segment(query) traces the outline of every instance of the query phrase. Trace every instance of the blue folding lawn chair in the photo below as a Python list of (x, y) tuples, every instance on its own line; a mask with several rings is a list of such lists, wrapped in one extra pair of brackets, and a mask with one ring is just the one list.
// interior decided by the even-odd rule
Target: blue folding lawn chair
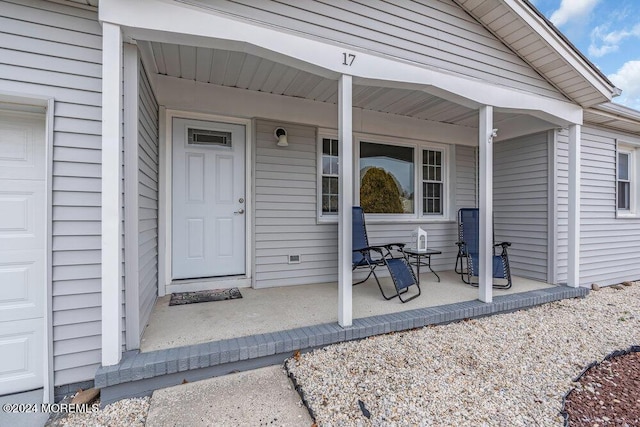
[[(477, 278), (479, 270), (479, 209), (475, 208), (464, 208), (459, 210), (458, 215), (458, 222), (459, 240), (456, 244), (458, 245), (458, 252), (455, 269), (456, 273), (460, 274), (463, 281), (474, 286), (478, 286)], [(492, 264), (493, 268), (492, 277), (495, 279), (503, 279), (498, 282), (494, 280), (493, 287), (499, 289), (509, 289), (512, 285), (507, 248), (511, 246), (511, 242), (502, 242), (493, 245), (494, 251)], [(500, 253), (496, 255), (496, 250), (499, 246), (501, 249)]]
[[(354, 271), (359, 268), (367, 268), (369, 273), (365, 279), (353, 284), (357, 285), (366, 281), (373, 275), (384, 299), (388, 300), (398, 297), (403, 303), (418, 297), (421, 293), (419, 283), (403, 252), (404, 243), (394, 243), (370, 247), (367, 234), (363, 209), (357, 206), (352, 208), (352, 243), (353, 247), (352, 258), (352, 270)], [(375, 271), (376, 267), (385, 265), (390, 273), (396, 292), (390, 295), (386, 295)], [(417, 293), (408, 298), (403, 297), (414, 284), (417, 288)], [(392, 251), (394, 249), (401, 253), (402, 257), (394, 257)]]

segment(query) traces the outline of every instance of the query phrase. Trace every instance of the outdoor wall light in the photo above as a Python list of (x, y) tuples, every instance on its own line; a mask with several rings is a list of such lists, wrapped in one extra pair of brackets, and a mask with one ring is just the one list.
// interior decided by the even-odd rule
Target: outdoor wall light
[(283, 147), (287, 147), (288, 146), (287, 133), (285, 129), (281, 127), (277, 127), (279, 128), (276, 128), (274, 134), (278, 142), (277, 141), (277, 146)]

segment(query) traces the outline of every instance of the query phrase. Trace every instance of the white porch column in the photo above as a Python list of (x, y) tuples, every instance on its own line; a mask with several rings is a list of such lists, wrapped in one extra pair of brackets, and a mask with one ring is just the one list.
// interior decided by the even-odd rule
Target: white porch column
[(120, 151), (121, 137), (121, 108), (122, 92), (121, 88), (122, 76), (122, 36), (119, 26), (103, 22), (102, 79), (102, 184), (101, 231), (102, 235), (101, 256), (101, 290), (102, 320), (101, 324), (102, 338), (102, 365), (112, 365), (120, 362), (122, 338), (121, 319), (122, 294), (120, 281), (122, 268), (120, 243), (121, 233), (120, 187), (121, 181)]
[(569, 172), (568, 195), (568, 260), (567, 285), (573, 287), (578, 287), (580, 280), (580, 208), (580, 179), (581, 169), (580, 165), (581, 149), (581, 125), (569, 125)]
[(492, 302), (493, 270), (493, 221), (493, 148), (492, 144), (493, 124), (493, 106), (482, 106), (479, 110), (479, 278), (479, 300), (488, 303)]
[(347, 327), (352, 325), (352, 219), (353, 193), (353, 156), (352, 133), (352, 75), (341, 75), (338, 84), (338, 108), (339, 165), (339, 207), (338, 230), (338, 248), (339, 256), (338, 273), (339, 277), (338, 314), (338, 322), (340, 326)]
[(136, 45), (127, 43), (123, 44), (124, 78), (123, 87), (124, 95), (123, 99), (124, 105), (124, 179), (125, 183), (124, 194), (124, 213), (125, 217), (124, 226), (124, 241), (126, 258), (125, 269), (125, 342), (127, 350), (138, 349), (140, 345), (140, 317), (139, 294), (139, 262), (138, 237), (139, 231), (138, 210), (139, 206), (138, 169), (138, 100), (139, 96), (138, 87), (138, 49)]

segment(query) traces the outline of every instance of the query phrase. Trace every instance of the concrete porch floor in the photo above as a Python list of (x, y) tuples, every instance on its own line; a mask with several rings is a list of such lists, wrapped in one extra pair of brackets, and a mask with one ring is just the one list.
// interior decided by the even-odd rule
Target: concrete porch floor
[[(159, 298), (153, 310), (141, 343), (141, 352), (146, 352), (245, 336), (261, 334), (337, 321), (338, 296), (336, 283), (279, 287), (262, 289), (241, 288), (242, 299), (174, 306), (169, 306), (170, 295)], [(389, 301), (383, 299), (374, 279), (353, 287), (353, 319), (476, 300), (478, 296), (478, 289), (462, 282), (457, 274), (452, 271), (438, 272), (442, 281), (438, 283), (433, 273), (422, 273), (420, 278), (422, 293), (420, 297), (404, 304), (396, 298)], [(494, 289), (494, 297), (554, 287), (546, 283), (514, 276), (512, 289), (506, 290)], [(380, 278), (388, 295), (393, 287), (389, 278)]]

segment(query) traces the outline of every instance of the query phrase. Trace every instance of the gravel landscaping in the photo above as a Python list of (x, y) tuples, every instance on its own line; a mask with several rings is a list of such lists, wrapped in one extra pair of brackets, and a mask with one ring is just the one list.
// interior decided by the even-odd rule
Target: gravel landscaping
[(560, 414), (563, 395), (577, 384), (572, 382), (590, 362), (602, 360), (608, 353), (640, 344), (640, 283), (628, 287), (604, 288), (582, 299), (564, 300), (523, 311), (382, 336), (330, 346), (289, 360), (287, 366), (319, 426), (363, 425), (560, 426), (565, 422)]
[[(608, 354), (640, 343), (640, 282), (630, 285), (593, 291), (584, 299), (565, 300), (522, 311), (388, 335), (334, 345), (289, 359), (285, 364), (319, 426), (383, 425), (462, 426), (563, 426), (564, 420), (560, 414), (563, 396), (573, 388), (590, 391), (599, 387), (595, 377), (583, 376), (581, 384), (572, 382), (591, 362), (600, 361)], [(71, 415), (54, 423), (55, 426), (144, 426), (149, 408), (149, 398), (121, 400), (95, 413)], [(595, 416), (585, 412), (590, 399), (576, 400), (580, 393), (574, 393), (574, 409), (581, 419), (606, 425), (619, 425), (620, 416), (612, 415), (610, 424), (605, 404)], [(638, 372), (639, 357), (634, 357), (635, 364), (618, 372)], [(626, 403), (627, 407), (640, 408), (640, 400)], [(640, 388), (637, 377), (626, 381)], [(611, 363), (602, 363), (609, 373)], [(636, 392), (625, 395), (640, 399)]]
[(143, 397), (141, 398), (124, 399), (106, 406), (102, 409), (94, 412), (79, 413), (72, 413), (48, 423), (47, 427), (96, 427), (100, 426), (109, 427), (144, 427), (149, 409), (150, 397)]

